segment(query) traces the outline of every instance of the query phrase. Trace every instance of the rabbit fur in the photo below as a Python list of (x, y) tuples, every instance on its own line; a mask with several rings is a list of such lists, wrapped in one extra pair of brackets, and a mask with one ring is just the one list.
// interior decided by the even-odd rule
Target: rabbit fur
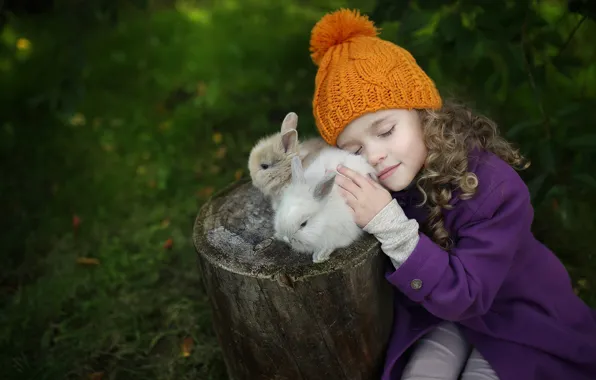
[(352, 215), (352, 211), (338, 191), (335, 178), (339, 173), (335, 170), (340, 163), (364, 175), (370, 175), (376, 181), (375, 169), (362, 157), (330, 146), (320, 151), (308, 168), (303, 169), (301, 162), (297, 157), (293, 157), (291, 163), (291, 184), (283, 190), (278, 208), (275, 213), (274, 224), (274, 238), (287, 243), (297, 252), (312, 254), (312, 259), (315, 264), (328, 260), (331, 254), (335, 249), (349, 246), (363, 234), (362, 230), (355, 222)]
[(297, 113), (291, 112), (285, 116), (281, 126), (280, 132), (261, 138), (253, 147), (250, 153), (248, 161), (248, 167), (252, 183), (257, 188), (270, 200), (274, 210), (277, 208), (282, 190), (290, 183), (291, 175), (291, 161), (294, 156), (298, 156), (301, 160), (304, 167), (308, 167), (320, 150), (329, 145), (321, 137), (313, 137), (299, 143), (297, 128), (298, 118)]

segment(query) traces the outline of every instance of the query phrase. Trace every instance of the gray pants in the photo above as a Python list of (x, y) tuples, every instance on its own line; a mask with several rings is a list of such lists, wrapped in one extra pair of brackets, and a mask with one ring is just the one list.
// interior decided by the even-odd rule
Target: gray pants
[(444, 322), (423, 337), (417, 342), (411, 357), (405, 368), (401, 380), (498, 380), (497, 375), (482, 355), (467, 342), (455, 324), (451, 322)]

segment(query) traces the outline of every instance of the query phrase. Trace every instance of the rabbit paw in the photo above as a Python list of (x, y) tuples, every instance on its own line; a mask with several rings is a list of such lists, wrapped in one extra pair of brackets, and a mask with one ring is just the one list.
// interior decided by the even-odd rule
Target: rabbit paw
[(325, 261), (329, 259), (330, 256), (333, 251), (333, 249), (325, 249), (318, 251), (313, 254), (313, 263), (320, 263)]

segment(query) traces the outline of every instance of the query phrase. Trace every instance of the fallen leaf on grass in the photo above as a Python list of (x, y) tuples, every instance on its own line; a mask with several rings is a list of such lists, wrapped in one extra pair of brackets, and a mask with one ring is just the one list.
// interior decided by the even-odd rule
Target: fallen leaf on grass
[(109, 152), (113, 151), (113, 145), (109, 144), (102, 144), (101, 146), (103, 150)]
[(552, 207), (553, 211), (557, 211), (559, 208), (559, 203), (557, 199), (553, 199), (552, 202)]
[(79, 216), (75, 214), (72, 218), (72, 224), (73, 228), (75, 231), (78, 230), (79, 226), (80, 226), (81, 220)]
[(164, 248), (170, 250), (168, 249), (172, 249), (173, 245), (173, 240), (172, 238), (168, 238), (164, 244), (163, 246)]
[(221, 169), (216, 165), (212, 165), (210, 168), (210, 173), (214, 174), (218, 174), (219, 173)]
[(242, 176), (243, 175), (243, 171), (242, 169), (238, 169), (238, 171), (237, 169), (234, 175), (235, 180), (239, 180)]
[(220, 144), (222, 141), (223, 137), (221, 133), (217, 132), (215, 132), (212, 137), (213, 142), (216, 144)]
[(161, 225), (162, 228), (167, 228), (170, 224), (170, 219), (168, 218), (166, 218), (162, 220)]
[(99, 380), (103, 379), (104, 373), (105, 372), (94, 372), (89, 375), (89, 380)]
[(224, 158), (227, 152), (227, 148), (224, 146), (222, 146), (216, 151), (215, 156), (216, 158), (220, 159)]
[(94, 258), (80, 257), (76, 259), (77, 264), (86, 265), (99, 265), (100, 263), (99, 259)]
[(207, 90), (207, 86), (204, 81), (203, 83), (202, 81), (198, 83), (197, 88), (197, 95), (200, 97), (205, 96)]
[(190, 356), (192, 349), (194, 346), (194, 342), (192, 338), (190, 337), (185, 337), (183, 341), (181, 346), (181, 350), (182, 356), (186, 357)]
[(155, 110), (158, 112), (156, 113), (162, 114), (166, 112), (166, 109), (163, 103), (159, 103), (155, 105)]
[(203, 188), (197, 192), (197, 195), (200, 197), (208, 197), (214, 192), (214, 188), (210, 186)]

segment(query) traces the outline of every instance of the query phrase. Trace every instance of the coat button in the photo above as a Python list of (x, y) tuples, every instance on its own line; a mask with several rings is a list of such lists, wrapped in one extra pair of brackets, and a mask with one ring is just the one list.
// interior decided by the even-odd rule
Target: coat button
[(419, 279), (415, 279), (411, 281), (410, 285), (412, 289), (417, 290), (421, 289), (422, 285), (422, 281)]

